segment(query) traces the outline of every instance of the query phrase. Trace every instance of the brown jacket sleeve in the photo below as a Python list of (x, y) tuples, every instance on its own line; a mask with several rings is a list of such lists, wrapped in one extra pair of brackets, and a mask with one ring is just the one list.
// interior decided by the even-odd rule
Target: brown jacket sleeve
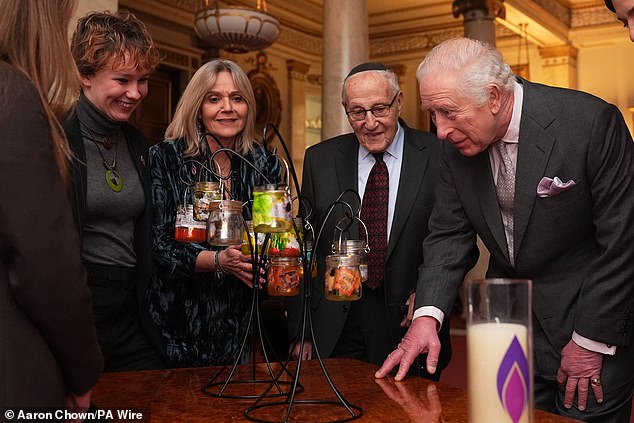
[[(14, 332), (22, 330), (28, 337), (40, 336), (49, 350), (41, 353), (42, 357), (53, 356), (63, 376), (66, 389), (77, 394), (83, 394), (92, 388), (100, 376), (103, 366), (103, 359), (96, 337), (91, 307), (91, 297), (80, 255), (80, 242), (73, 220), (68, 197), (55, 163), (52, 140), (46, 117), (37, 93), (29, 81), (5, 64), (0, 64), (1, 97), (0, 120), (0, 264), (0, 283), (7, 284), (0, 291), (5, 297), (0, 302), (8, 306), (4, 313), (21, 312), (29, 319), (10, 317), (0, 322), (0, 345), (11, 359), (30, 360), (32, 366), (40, 366), (38, 353), (21, 345), (38, 345), (27, 342), (16, 342), (20, 335)], [(5, 327), (7, 321), (28, 322), (34, 327)], [(25, 350), (21, 355), (20, 348)]]

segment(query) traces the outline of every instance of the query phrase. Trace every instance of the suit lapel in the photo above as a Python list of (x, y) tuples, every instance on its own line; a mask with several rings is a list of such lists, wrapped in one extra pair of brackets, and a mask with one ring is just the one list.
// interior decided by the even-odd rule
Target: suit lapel
[[(349, 138), (340, 147), (335, 157), (335, 173), (333, 182), (337, 187), (336, 192), (341, 193), (347, 190), (354, 190), (356, 193), (358, 189), (358, 149), (359, 144), (357, 139), (352, 133)], [(353, 193), (346, 193), (342, 199), (350, 204), (355, 212), (360, 211), (362, 197), (364, 193), (359, 193), (359, 201)], [(358, 239), (359, 236), (358, 225), (352, 225), (349, 232), (350, 239)]]
[(519, 137), (517, 166), (516, 173), (516, 188), (514, 208), (514, 228), (515, 250), (516, 258), (535, 203), (537, 186), (544, 173), (554, 145), (556, 140), (547, 129), (554, 122), (554, 113), (549, 112), (547, 99), (543, 98), (534, 85), (522, 80), (524, 91), (524, 97)]
[(410, 129), (401, 123), (404, 129), (404, 137), (401, 172), (399, 179), (399, 185), (388, 245), (386, 260), (388, 259), (394, 248), (398, 240), (415, 201), (426, 173), (429, 157), (425, 144), (421, 142), (416, 142), (414, 138), (410, 135)]

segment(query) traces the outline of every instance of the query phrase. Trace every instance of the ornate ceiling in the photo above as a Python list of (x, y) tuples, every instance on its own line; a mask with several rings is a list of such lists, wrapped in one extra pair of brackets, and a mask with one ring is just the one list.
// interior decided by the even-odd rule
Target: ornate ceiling
[[(472, 0), (476, 2), (504, 3), (505, 17), (496, 19), (497, 42), (516, 42), (520, 29), (520, 24), (527, 24), (526, 31), (529, 42), (539, 47), (570, 45), (579, 47), (593, 43), (610, 41), (611, 37), (624, 37), (613, 15), (603, 6), (603, 0)], [(371, 58), (406, 55), (414, 51), (417, 55), (444, 39), (462, 35), (462, 17), (455, 18), (452, 14), (452, 0), (367, 0), (366, 4), (368, 8)], [(293, 49), (300, 54), (319, 56), (322, 51), (321, 39), (323, 12), (323, 0), (268, 0), (268, 11), (281, 21), (282, 29), (278, 43)], [(168, 21), (170, 25), (180, 26), (182, 30), (191, 30), (194, 14), (202, 4), (202, 0), (119, 0), (120, 5), (149, 15), (151, 19)], [(255, 7), (256, 0), (232, 0), (218, 3), (250, 7)]]

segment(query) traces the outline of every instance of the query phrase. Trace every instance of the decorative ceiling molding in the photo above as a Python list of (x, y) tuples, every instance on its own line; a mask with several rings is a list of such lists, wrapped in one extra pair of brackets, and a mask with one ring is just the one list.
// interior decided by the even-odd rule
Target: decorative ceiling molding
[(414, 51), (418, 53), (422, 51), (431, 49), (436, 45), (445, 40), (452, 38), (463, 36), (464, 32), (463, 27), (458, 27), (441, 30), (433, 31), (417, 34), (411, 34), (407, 36), (401, 36), (376, 40), (372, 40), (370, 44), (370, 57), (379, 57), (396, 54), (410, 52)]
[(570, 26), (570, 11), (568, 8), (556, 1), (550, 0), (531, 0), (535, 3), (541, 7), (554, 17), (556, 18), (567, 26)]
[(572, 16), (570, 26), (572, 28), (577, 28), (584, 27), (607, 24), (613, 24), (617, 22), (614, 14), (602, 5), (601, 6), (589, 7), (578, 9), (574, 9), (572, 12)]
[(277, 40), (276, 43), (280, 43), (303, 51), (304, 52), (314, 55), (322, 55), (322, 39), (317, 37), (311, 36), (291, 28), (287, 27), (283, 27)]

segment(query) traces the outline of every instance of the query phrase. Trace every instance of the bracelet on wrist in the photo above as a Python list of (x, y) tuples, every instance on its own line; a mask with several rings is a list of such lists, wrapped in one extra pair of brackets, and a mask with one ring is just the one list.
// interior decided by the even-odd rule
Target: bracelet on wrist
[(217, 250), (215, 253), (214, 258), (214, 262), (215, 272), (221, 274), (219, 273), (224, 273), (224, 271), (221, 266), (220, 263), (219, 258), (220, 250)]

